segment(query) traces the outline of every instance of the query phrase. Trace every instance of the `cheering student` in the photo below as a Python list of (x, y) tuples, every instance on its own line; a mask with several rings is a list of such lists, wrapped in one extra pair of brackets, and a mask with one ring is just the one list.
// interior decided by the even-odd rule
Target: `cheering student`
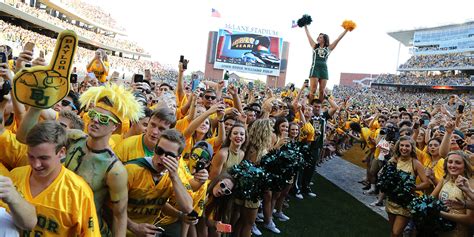
[[(155, 152), (153, 156), (136, 159), (127, 162), (126, 167), (128, 174), (128, 190), (129, 194), (128, 207), (128, 217), (127, 226), (129, 231), (126, 236), (143, 236), (160, 233), (155, 225), (158, 221), (159, 213), (173, 193), (182, 215), (192, 212), (192, 200), (179, 176), (179, 160), (185, 145), (184, 137), (175, 129), (162, 131), (155, 147)], [(146, 200), (157, 200), (152, 203)]]
[[(443, 180), (439, 182), (432, 194), (432, 196), (439, 198), (442, 201), (446, 203), (451, 207), (448, 212), (441, 211), (440, 216), (457, 223), (456, 228), (449, 232), (440, 234), (440, 236), (456, 236), (460, 237), (465, 236), (469, 236), (469, 225), (474, 224), (474, 211), (467, 209), (466, 202), (469, 197), (465, 192), (471, 192), (470, 188), (465, 188), (473, 185), (473, 180), (471, 179), (472, 169), (470, 159), (464, 152), (459, 150), (457, 151), (451, 151), (447, 156), (444, 165), (445, 176)], [(451, 203), (459, 202), (463, 203), (463, 208), (455, 208)]]
[[(123, 124), (127, 121), (138, 121), (143, 114), (143, 110), (140, 103), (136, 101), (132, 93), (122, 86), (114, 85), (108, 85), (99, 87), (91, 87), (81, 95), (80, 101), (90, 119), (87, 128), (87, 134), (78, 130), (68, 131), (68, 138), (67, 151), (64, 158), (64, 166), (80, 176), (89, 184), (94, 193), (94, 199), (101, 232), (102, 236), (124, 236), (126, 232), (127, 214), (126, 209), (128, 197), (127, 186), (127, 171), (110, 147), (109, 142), (112, 133), (121, 133)], [(28, 111), (18, 130), (17, 141), (26, 142), (25, 135), (37, 122), (42, 109), (31, 107)], [(112, 215), (106, 215), (107, 211), (111, 211)]]
[(318, 97), (321, 102), (324, 100), (324, 93), (328, 78), (329, 78), (327, 66), (327, 60), (329, 55), (335, 48), (339, 42), (345, 35), (350, 29), (345, 29), (343, 33), (332, 43), (330, 43), (328, 34), (320, 33), (317, 39), (317, 42), (314, 41), (306, 25), (304, 25), (305, 31), (313, 52), (311, 68), (309, 77), (310, 79), (310, 91), (309, 98), (311, 102), (314, 98), (318, 84), (319, 84), (319, 97)]
[(94, 58), (87, 66), (87, 72), (90, 73), (94, 73), (95, 77), (102, 83), (105, 83), (109, 72), (109, 69), (110, 65), (107, 59), (107, 56), (104, 50), (100, 49), (99, 49), (95, 52), (95, 56)]
[[(396, 144), (394, 157), (390, 159), (389, 163), (395, 163), (397, 169), (411, 174), (412, 176), (420, 178), (421, 182), (415, 186), (415, 190), (422, 190), (429, 187), (429, 182), (425, 174), (424, 167), (417, 159), (415, 142), (410, 136), (402, 136)], [(390, 200), (390, 197), (386, 205), (386, 209), (391, 227), (391, 236), (394, 237), (401, 236), (411, 216), (410, 212), (407, 207), (402, 206)]]
[(208, 186), (207, 193), (207, 200), (205, 206), (205, 216), (207, 220), (207, 231), (203, 236), (207, 236), (214, 237), (221, 236), (217, 229), (217, 227), (223, 223), (229, 223), (229, 219), (230, 213), (232, 209), (233, 199), (231, 195), (236, 182), (234, 178), (226, 172), (222, 172), (219, 176), (212, 180)]
[[(247, 160), (256, 165), (260, 164), (261, 159), (272, 147), (272, 141), (273, 121), (269, 119), (259, 119), (252, 123), (248, 130), (248, 143), (246, 147), (244, 159)], [(250, 200), (244, 200), (236, 199), (235, 202), (236, 206), (233, 213), (232, 219), (232, 223), (235, 227), (233, 231), (234, 235), (240, 237), (250, 237), (252, 232), (256, 235), (261, 235), (261, 233), (255, 225), (258, 209), (260, 205), (260, 201), (255, 202)]]
[(244, 125), (240, 123), (236, 123), (229, 131), (228, 135), (222, 147), (216, 155), (212, 162), (209, 178), (212, 180), (218, 176), (222, 173), (228, 171), (231, 167), (240, 163), (243, 159), (245, 154), (243, 148), (246, 143), (246, 131)]
[(14, 184), (25, 199), (36, 207), (36, 214), (38, 218), (38, 222), (32, 231), (22, 230), (21, 236), (28, 236), (32, 235), (39, 236), (101, 236), (94, 201), (94, 195), (90, 187), (81, 177), (62, 165), (61, 161), (67, 154), (66, 148), (67, 136), (66, 130), (58, 123), (53, 121), (47, 121), (35, 125), (28, 133), (26, 137), (26, 143), (28, 146), (28, 156), (29, 166), (25, 166), (14, 169), (10, 175)]

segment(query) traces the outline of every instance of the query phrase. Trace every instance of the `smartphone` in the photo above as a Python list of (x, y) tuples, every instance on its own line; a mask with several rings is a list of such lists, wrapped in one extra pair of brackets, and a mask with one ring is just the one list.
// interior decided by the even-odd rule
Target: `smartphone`
[(440, 132), (444, 132), (442, 133), (446, 132), (446, 128), (442, 125), (441, 126), (440, 125), (438, 129)]
[(431, 120), (426, 119), (424, 120), (423, 121), (423, 126), (427, 127), (429, 125), (430, 121)]
[(459, 113), (462, 114), (464, 110), (465, 105), (464, 107), (464, 105), (459, 105), (457, 110), (458, 110)]
[(193, 92), (199, 87), (200, 81), (199, 79), (193, 79), (192, 84), (192, 90)]
[(0, 52), (0, 63), (7, 63), (8, 61), (8, 59), (6, 53), (2, 52)]
[(136, 83), (143, 82), (144, 78), (145, 77), (141, 74), (134, 74), (133, 78), (133, 82)]
[[(35, 47), (35, 44), (31, 42), (27, 42), (24, 47), (23, 50), (25, 51), (29, 51), (33, 52)], [(32, 66), (30, 63), (25, 64), (24, 66), (28, 68)]]
[(74, 84), (78, 82), (77, 81), (78, 75), (74, 73), (72, 73), (70, 77), (70, 83)]
[(184, 55), (182, 55), (180, 56), (180, 60), (179, 62), (183, 64), (183, 69), (185, 70), (187, 69), (187, 65), (189, 61), (190, 60), (186, 60), (184, 57)]
[(33, 42), (32, 42), (27, 42), (24, 47), (23, 50), (26, 51), (32, 51), (33, 53), (35, 45)]
[(187, 216), (196, 218), (196, 219), (200, 216), (198, 214), (194, 209), (191, 213), (187, 214)]
[(254, 88), (254, 84), (251, 80), (248, 84), (248, 88), (249, 90), (253, 90)]
[(232, 231), (232, 226), (229, 224), (225, 224), (220, 222), (216, 224), (216, 228), (217, 232), (224, 233), (231, 233)]
[(145, 73), (143, 74), (145, 74), (145, 78), (148, 78), (146, 79), (151, 78), (151, 73), (150, 69), (145, 69)]

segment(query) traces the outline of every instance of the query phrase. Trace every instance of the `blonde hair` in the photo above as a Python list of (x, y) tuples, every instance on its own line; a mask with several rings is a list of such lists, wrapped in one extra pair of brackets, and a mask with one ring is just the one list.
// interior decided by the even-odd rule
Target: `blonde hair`
[(268, 119), (259, 119), (254, 121), (248, 130), (248, 143), (246, 151), (247, 152), (252, 149), (255, 149), (257, 162), (259, 162), (261, 157), (264, 155), (271, 146), (273, 129), (274, 124), (272, 120)]

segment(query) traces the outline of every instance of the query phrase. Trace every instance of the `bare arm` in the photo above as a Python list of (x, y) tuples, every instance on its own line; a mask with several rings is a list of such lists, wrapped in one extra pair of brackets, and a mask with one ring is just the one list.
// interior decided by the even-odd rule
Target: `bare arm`
[(334, 114), (339, 108), (339, 107), (335, 102), (331, 96), (330, 98), (329, 96), (328, 101), (330, 105), (330, 109), (328, 110), (328, 114), (332, 117)]
[(243, 109), (241, 101), (238, 93), (237, 92), (236, 88), (232, 85), (230, 86), (229, 86), (228, 90), (232, 97), (234, 105), (234, 109), (235, 108), (241, 113), (245, 112), (243, 110)]
[(415, 168), (419, 177), (421, 181), (418, 185), (415, 186), (415, 189), (418, 190), (422, 190), (426, 189), (430, 187), (430, 183), (427, 177), (426, 176), (423, 165), (417, 160), (414, 160)]
[(36, 226), (37, 220), (35, 207), (24, 199), (21, 196), (15, 188), (10, 178), (0, 175), (0, 200), (3, 200), (8, 206), (10, 210), (13, 221), (16, 226), (22, 229), (31, 230)]
[(461, 224), (470, 225), (474, 224), (474, 213), (472, 210), (468, 209), (466, 210), (466, 214), (461, 214), (449, 213), (442, 211), (440, 212), (440, 216), (447, 219)]
[(212, 180), (217, 177), (221, 173), (222, 169), (223, 166), (226, 161), (227, 157), (227, 153), (228, 151), (226, 147), (225, 149), (221, 149), (217, 154), (212, 160), (210, 172), (209, 179)]
[(307, 27), (308, 26), (304, 26), (306, 35), (310, 44), (310, 45), (313, 50), (316, 46), (316, 43), (311, 36), (309, 31)]
[(42, 110), (34, 107), (30, 107), (26, 114), (24, 119), (21, 122), (19, 127), (17, 131), (16, 138), (18, 141), (24, 144), (26, 143), (26, 137), (28, 133), (38, 122), (38, 120)]
[(179, 102), (180, 100), (181, 102), (185, 94), (184, 87), (183, 77), (184, 71), (185, 71), (183, 67), (183, 63), (180, 62), (179, 64), (178, 75), (177, 85), (176, 90)]
[(453, 133), (454, 129), (454, 123), (453, 121), (449, 121), (446, 125), (446, 131), (444, 136), (443, 137), (441, 144), (439, 148), (439, 152), (441, 157), (446, 157), (450, 150), (450, 147), (451, 137)]
[(334, 50), (337, 45), (339, 42), (345, 35), (348, 31), (349, 30), (344, 30), (335, 41), (332, 41), (334, 42), (330, 44), (329, 47), (330, 50)]
[(217, 111), (219, 105), (213, 105), (210, 109), (200, 115), (191, 122), (188, 127), (184, 130), (183, 134), (185, 138), (188, 138), (192, 136), (192, 135), (195, 131), (209, 116)]
[(128, 181), (128, 175), (126, 170), (124, 166), (120, 162), (116, 162), (108, 173), (106, 183), (109, 188), (109, 192), (110, 198), (112, 204), (113, 220), (112, 231), (114, 236), (125, 236), (127, 227), (127, 213), (128, 191), (127, 183)]

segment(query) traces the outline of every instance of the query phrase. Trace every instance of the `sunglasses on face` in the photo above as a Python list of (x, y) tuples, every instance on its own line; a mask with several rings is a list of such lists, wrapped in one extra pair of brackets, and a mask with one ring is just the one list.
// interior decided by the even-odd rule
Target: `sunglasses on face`
[(217, 97), (216, 96), (204, 95), (204, 98), (207, 100), (215, 100)]
[(172, 152), (167, 151), (165, 150), (161, 147), (157, 145), (156, 147), (155, 145), (155, 154), (160, 155), (158, 156), (166, 155), (164, 156), (169, 156), (173, 158), (177, 158), (177, 155)]
[(223, 189), (225, 195), (230, 195), (232, 193), (231, 190), (227, 187), (225, 183), (221, 181), (220, 184), (220, 188)]
[(75, 110), (77, 110), (77, 109), (71, 101), (67, 100), (63, 100), (62, 99), (61, 104), (63, 107), (69, 106)]
[(98, 118), (99, 123), (102, 125), (108, 125), (110, 121), (111, 121), (116, 124), (120, 123), (116, 120), (116, 119), (109, 115), (100, 113), (94, 110), (90, 110), (89, 109), (88, 114), (91, 120), (93, 120), (96, 118)]

